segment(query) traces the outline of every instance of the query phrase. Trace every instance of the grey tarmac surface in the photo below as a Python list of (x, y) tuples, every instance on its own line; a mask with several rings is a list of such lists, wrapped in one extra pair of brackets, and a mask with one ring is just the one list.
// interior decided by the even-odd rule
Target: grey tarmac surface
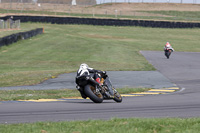
[[(107, 72), (114, 86), (114, 87), (119, 88), (127, 87), (131, 87), (138, 88), (136, 87), (153, 88), (167, 88), (175, 86), (173, 83), (159, 72), (157, 71), (109, 71)], [(36, 85), (28, 86), (7, 87), (0, 87), (0, 90), (10, 90), (29, 89), (35, 90), (48, 89), (62, 89), (66, 88), (70, 89), (74, 89), (76, 88), (75, 79), (76, 73), (66, 73), (60, 75), (56, 78), (51, 79), (47, 80), (42, 83)]]
[(36, 102), (12, 102), (0, 103), (0, 123), (21, 123), (25, 122), (48, 121), (66, 121), (77, 120), (100, 119), (109, 119), (114, 117), (123, 118), (130, 118), (134, 117), (139, 118), (145, 118), (178, 117), (182, 118), (195, 117), (200, 117), (200, 87), (199, 83), (200, 79), (200, 63), (199, 61), (200, 57), (200, 53), (184, 52), (173, 52), (169, 60), (164, 57), (163, 51), (142, 51), (141, 53), (146, 57), (148, 61), (154, 65), (157, 69), (162, 74), (173, 83), (175, 83), (182, 89), (179, 91), (174, 93), (158, 95), (139, 96), (135, 97), (124, 97), (122, 103), (117, 103), (112, 100), (106, 100), (99, 104), (94, 104), (91, 100), (85, 99), (72, 99), (64, 101), (54, 102), (34, 103)]
[(163, 52), (155, 51), (144, 51), (142, 52), (141, 52), (148, 61), (160, 72), (171, 81), (177, 85), (185, 89), (183, 93), (200, 93), (200, 53), (198, 52), (175, 52), (171, 55), (170, 59), (166, 59)]

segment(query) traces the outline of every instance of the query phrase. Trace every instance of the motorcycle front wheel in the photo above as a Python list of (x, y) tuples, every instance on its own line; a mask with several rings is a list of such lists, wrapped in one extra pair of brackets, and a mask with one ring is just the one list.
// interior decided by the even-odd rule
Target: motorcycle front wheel
[(168, 60), (171, 54), (171, 52), (170, 51), (166, 51), (165, 54), (165, 55), (167, 58)]
[(95, 87), (94, 87), (90, 85), (86, 85), (84, 89), (85, 94), (95, 103), (102, 103), (103, 101), (103, 96), (100, 92), (96, 92), (96, 91)]
[(117, 92), (118, 91), (114, 89), (114, 98), (113, 99), (114, 101), (119, 103), (122, 102), (122, 96)]

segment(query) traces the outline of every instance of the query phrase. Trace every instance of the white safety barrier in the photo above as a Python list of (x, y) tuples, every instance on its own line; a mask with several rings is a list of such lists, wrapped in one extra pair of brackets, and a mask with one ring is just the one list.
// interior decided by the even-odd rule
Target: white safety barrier
[(20, 20), (15, 20), (9, 19), (7, 20), (0, 20), (0, 29), (19, 29), (20, 27)]

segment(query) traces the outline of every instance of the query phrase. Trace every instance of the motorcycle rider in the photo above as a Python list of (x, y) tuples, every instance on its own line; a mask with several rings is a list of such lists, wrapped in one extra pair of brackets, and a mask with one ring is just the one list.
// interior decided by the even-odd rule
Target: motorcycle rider
[(174, 50), (169, 42), (167, 42), (164, 47), (165, 55), (167, 54), (168, 50), (171, 50), (172, 53)]
[(169, 42), (167, 42), (164, 47), (164, 51), (169, 50), (169, 49), (173, 51), (174, 51), (174, 50)]
[[(82, 97), (85, 98), (88, 96), (85, 96), (82, 88), (81, 87), (80, 85), (79, 87), (79, 79), (81, 76), (85, 76), (88, 77), (88, 81), (89, 80), (98, 86), (102, 87), (100, 86), (102, 86), (102, 82), (101, 81), (102, 75), (106, 76), (106, 72), (104, 71), (96, 70), (90, 67), (85, 63), (82, 63), (80, 66), (80, 67), (77, 72), (76, 81), (77, 86), (76, 87), (79, 91)], [(95, 76), (92, 76), (93, 75)]]

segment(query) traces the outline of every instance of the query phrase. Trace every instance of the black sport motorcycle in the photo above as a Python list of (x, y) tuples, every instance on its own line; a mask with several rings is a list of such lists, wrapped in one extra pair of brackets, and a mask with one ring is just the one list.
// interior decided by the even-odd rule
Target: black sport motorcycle
[(122, 102), (122, 98), (121, 96), (114, 87), (113, 87), (111, 82), (107, 74), (106, 75), (102, 75), (101, 82), (104, 84), (100, 86), (100, 85), (96, 83), (96, 81), (92, 78), (93, 76), (93, 74), (89, 75), (91, 76), (84, 76), (76, 77), (76, 83), (78, 84), (78, 88), (77, 88), (80, 92), (83, 98), (87, 98), (88, 97), (95, 103), (102, 103), (104, 99), (105, 100), (112, 99), (117, 102)]
[(173, 51), (172, 49), (166, 49), (165, 51), (165, 55), (167, 58), (168, 60), (170, 56)]

